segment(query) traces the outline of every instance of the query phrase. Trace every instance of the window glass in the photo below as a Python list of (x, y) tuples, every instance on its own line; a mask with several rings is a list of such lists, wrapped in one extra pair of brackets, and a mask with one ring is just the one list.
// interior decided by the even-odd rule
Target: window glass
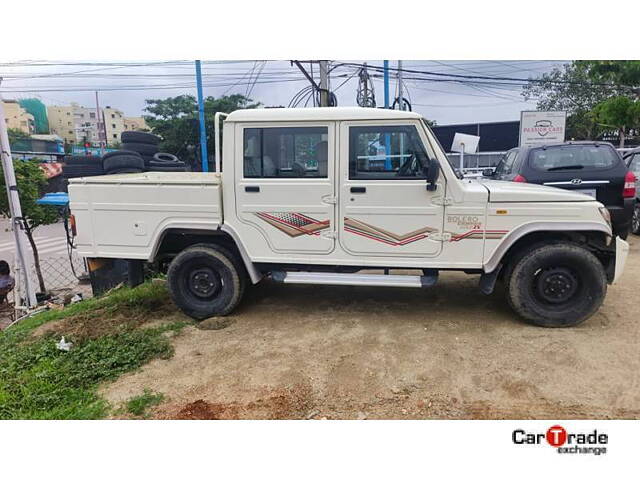
[(531, 150), (530, 157), (530, 165), (538, 170), (551, 171), (571, 170), (594, 169), (602, 169), (611, 167), (617, 164), (619, 158), (616, 152), (611, 148), (605, 145), (601, 146), (591, 145), (570, 145), (566, 146), (556, 146)]
[(302, 178), (307, 177), (320, 178), (326, 178), (328, 166), (328, 129), (324, 127), (288, 127), (284, 128), (248, 128), (244, 130), (244, 178)]
[(517, 157), (517, 151), (513, 150), (515, 151), (508, 152), (504, 160), (500, 173), (505, 174), (511, 174), (513, 169), (514, 164)]
[(413, 178), (425, 178), (424, 167), (427, 161), (427, 155), (415, 126), (366, 126), (362, 127), (350, 127), (349, 166), (349, 179), (390, 179)]
[(640, 153), (638, 153), (634, 155), (632, 160), (629, 166), (629, 170), (630, 170), (635, 174), (637, 179), (640, 179)]

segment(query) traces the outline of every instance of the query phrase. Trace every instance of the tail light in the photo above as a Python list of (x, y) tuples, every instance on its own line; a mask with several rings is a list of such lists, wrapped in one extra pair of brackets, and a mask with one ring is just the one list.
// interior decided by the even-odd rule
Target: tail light
[(519, 174), (517, 174), (513, 180), (515, 182), (521, 183), (525, 183), (527, 182), (526, 178)]
[(74, 237), (77, 236), (77, 232), (76, 221), (75, 217), (72, 213), (69, 218), (69, 223), (71, 232)]
[(625, 175), (623, 191), (622, 194), (623, 198), (635, 198), (636, 194), (636, 184), (635, 186), (636, 178), (632, 171), (628, 171), (626, 175)]

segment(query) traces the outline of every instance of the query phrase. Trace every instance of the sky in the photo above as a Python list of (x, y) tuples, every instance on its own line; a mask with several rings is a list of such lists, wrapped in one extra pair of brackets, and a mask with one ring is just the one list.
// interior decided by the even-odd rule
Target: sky
[[(99, 91), (100, 105), (121, 109), (127, 116), (144, 115), (145, 99), (157, 99), (186, 94), (196, 95), (194, 63), (186, 60), (168, 61), (112, 62), (24, 60), (10, 63), (0, 63), (0, 93), (4, 99), (39, 98), (47, 105), (65, 105), (76, 102), (87, 107), (95, 106), (95, 90)], [(559, 61), (527, 60), (415, 61), (403, 60), (402, 69), (417, 71), (404, 73), (403, 86), (413, 110), (440, 125), (464, 123), (518, 120), (521, 110), (535, 110), (536, 100), (525, 102), (521, 94), (523, 81), (491, 80), (495, 77), (520, 79), (535, 78), (565, 62)], [(296, 66), (287, 61), (202, 61), (204, 96), (218, 96), (241, 93), (266, 106), (288, 106), (297, 93), (310, 84)], [(365, 62), (372, 67), (368, 70), (373, 82), (377, 106), (384, 106), (382, 73), (378, 69), (383, 65), (381, 60), (333, 60), (331, 66), (330, 84), (337, 97), (339, 106), (355, 106), (359, 67)], [(391, 71), (391, 99), (396, 97), (398, 85), (397, 72)], [(314, 78), (318, 81), (318, 65), (313, 65)], [(392, 59), (390, 66), (395, 69), (398, 62)], [(469, 76), (485, 78), (469, 80)], [(303, 63), (309, 71), (309, 64)], [(310, 98), (308, 106), (313, 106)]]

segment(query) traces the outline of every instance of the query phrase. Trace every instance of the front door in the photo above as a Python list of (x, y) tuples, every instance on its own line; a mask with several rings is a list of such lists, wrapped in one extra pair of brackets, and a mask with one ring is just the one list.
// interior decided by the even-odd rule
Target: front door
[(299, 122), (294, 125), (237, 125), (236, 138), (242, 139), (237, 144), (236, 158), (243, 160), (237, 161), (235, 175), (238, 180), (235, 185), (237, 216), (241, 222), (250, 226), (248, 241), (258, 245), (267, 244), (274, 253), (327, 253), (333, 250), (335, 242), (334, 227), (335, 196), (334, 185), (334, 164), (335, 136), (333, 123), (301, 126)]
[(443, 228), (444, 206), (435, 199), (444, 197), (444, 181), (439, 185), (437, 191), (428, 191), (424, 168), (427, 158), (435, 158), (425, 139), (419, 123), (396, 123), (346, 122), (341, 124), (341, 152), (339, 236), (340, 243), (345, 250), (354, 255), (369, 255), (415, 257), (430, 257), (438, 255), (442, 249), (441, 233)]

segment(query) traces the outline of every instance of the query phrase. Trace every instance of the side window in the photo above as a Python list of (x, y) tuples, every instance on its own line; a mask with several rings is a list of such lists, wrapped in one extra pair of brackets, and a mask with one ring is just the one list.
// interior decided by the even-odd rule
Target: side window
[(327, 178), (328, 166), (328, 129), (324, 127), (270, 127), (266, 128), (250, 128), (244, 129), (243, 153), (244, 178)]
[(633, 156), (633, 158), (629, 166), (629, 170), (631, 170), (635, 175), (637, 179), (640, 179), (640, 153), (638, 153)]
[(424, 178), (424, 167), (427, 162), (427, 155), (415, 126), (410, 125), (406, 126), (375, 126), (349, 127), (349, 179), (355, 179), (384, 180), (414, 178)]

